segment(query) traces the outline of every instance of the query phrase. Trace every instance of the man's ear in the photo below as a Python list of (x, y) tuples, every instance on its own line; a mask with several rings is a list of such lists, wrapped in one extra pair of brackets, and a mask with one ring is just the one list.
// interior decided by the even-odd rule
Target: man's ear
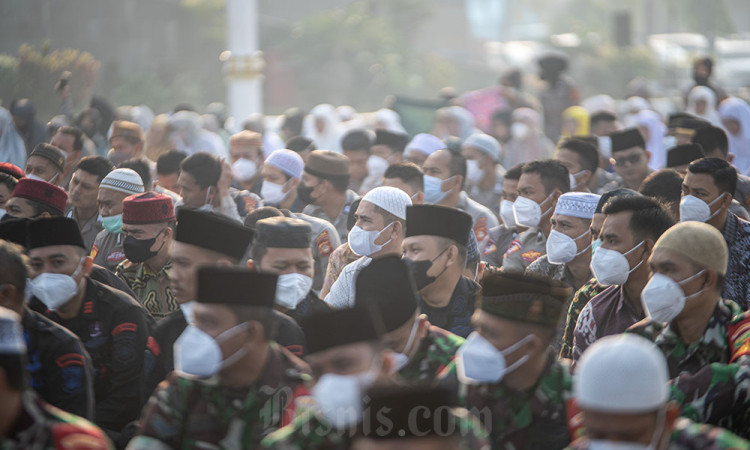
[(724, 208), (729, 208), (731, 204), (733, 199), (733, 195), (730, 193), (724, 193), (724, 196), (721, 201), (721, 207)]
[(0, 289), (0, 306), (5, 307), (15, 302), (18, 295), (18, 288), (14, 285), (9, 283), (1, 286)]
[(647, 150), (646, 153), (647, 157), (647, 161), (651, 161), (652, 156), (651, 152)]
[(734, 160), (735, 159), (735, 155), (732, 153), (728, 153), (726, 159), (727, 162), (731, 164)]

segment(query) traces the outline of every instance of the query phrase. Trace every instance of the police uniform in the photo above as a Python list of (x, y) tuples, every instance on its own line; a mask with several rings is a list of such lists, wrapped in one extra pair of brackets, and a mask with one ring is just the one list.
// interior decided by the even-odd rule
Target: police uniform
[(110, 271), (114, 272), (117, 266), (126, 259), (123, 248), (123, 243), (124, 239), (121, 233), (114, 234), (106, 230), (102, 230), (97, 235), (91, 248), (90, 256), (94, 259), (94, 263), (103, 267)]
[[(151, 448), (255, 448), (264, 436), (290, 422), (293, 416), (297, 397), (308, 394), (304, 384), (307, 367), (303, 362), (272, 341), (268, 341), (267, 359), (258, 379), (246, 386), (230, 387), (223, 384), (220, 372), (203, 378), (175, 371), (157, 388), (145, 408), (139, 424), (138, 435), (128, 444), (130, 449)], [(198, 287), (196, 301), (206, 305), (245, 306), (266, 309), (272, 308), (277, 280), (277, 275), (256, 273), (243, 268), (204, 267), (198, 270)], [(192, 370), (187, 366), (182, 367), (187, 371)]]
[[(519, 391), (506, 386), (501, 379), (496, 383), (475, 383), (466, 379), (459, 359), (450, 365), (441, 377), (440, 384), (458, 386), (460, 404), (473, 411), (490, 411), (480, 418), (491, 421), (484, 426), (491, 432), (492, 447), (496, 449), (562, 449), (572, 441), (568, 423), (569, 403), (572, 397), (572, 378), (569, 365), (548, 350), (546, 363), (535, 386), (525, 391)], [(517, 274), (497, 273), (483, 279), (481, 309), (484, 313), (510, 321), (539, 326), (554, 330), (561, 317), (564, 302), (571, 291), (561, 283), (539, 277)]]
[(515, 272), (524, 272), (526, 268), (540, 257), (546, 254), (546, 244), (547, 238), (542, 232), (535, 228), (531, 228), (518, 235), (517, 238), (513, 239), (503, 255), (503, 262), (502, 266), (504, 271)]
[[(503, 263), (503, 258), (512, 241), (518, 238), (519, 232), (516, 227), (507, 227), (503, 224), (490, 229), (488, 233), (488, 238), (484, 244), (484, 247), (480, 250), (481, 254), (481, 260), (494, 267), (502, 267)], [(480, 246), (483, 243), (479, 242)]]
[(346, 200), (343, 208), (335, 218), (329, 218), (322, 209), (318, 206), (310, 204), (303, 209), (304, 214), (309, 216), (327, 221), (333, 225), (339, 236), (340, 242), (346, 242), (348, 237), (347, 218), (350, 213), (351, 204), (360, 197), (353, 190), (346, 190)]
[(84, 221), (77, 218), (75, 208), (71, 207), (65, 217), (71, 218), (77, 222), (83, 239), (85, 247), (89, 252), (97, 236), (102, 230), (101, 217), (98, 213), (93, 215), (92, 217)]
[(469, 214), (472, 218), (473, 223), (472, 227), (478, 243), (482, 243), (489, 235), (489, 230), (499, 225), (499, 222), (495, 214), (488, 208), (473, 200), (463, 190), (459, 196), (456, 208)]

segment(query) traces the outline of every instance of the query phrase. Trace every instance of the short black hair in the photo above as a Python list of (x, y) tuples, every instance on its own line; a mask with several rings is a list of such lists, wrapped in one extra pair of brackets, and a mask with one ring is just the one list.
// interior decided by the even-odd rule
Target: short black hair
[(522, 173), (523, 173), (523, 169), (524, 163), (520, 163), (516, 165), (507, 170), (504, 176), (504, 179), (514, 180), (517, 181), (519, 180)]
[(24, 249), (19, 245), (0, 239), (0, 284), (10, 284), (14, 286), (18, 293), (16, 300), (22, 301), (24, 297), (24, 293), (28, 276), (27, 266), (24, 254)]
[(127, 168), (135, 171), (140, 176), (146, 191), (151, 190), (152, 184), (151, 169), (146, 159), (144, 158), (132, 158), (120, 164), (119, 168)]
[(460, 152), (456, 152), (448, 150), (441, 150), (449, 153), (450, 157), (449, 164), (448, 163), (449, 172), (451, 177), (459, 175), (462, 176), (462, 182), (460, 187), (463, 191), (466, 181), (467, 165), (466, 160)]
[(693, 63), (693, 67), (700, 64), (706, 66), (708, 71), (709, 75), (712, 74), (713, 66), (714, 63), (712, 58), (708, 55), (702, 54), (703, 55), (698, 55), (694, 58)]
[(202, 190), (212, 186), (216, 186), (220, 178), (222, 169), (221, 163), (214, 155), (203, 152), (199, 152), (185, 158), (180, 165), (180, 170), (189, 174), (193, 177)]
[(185, 158), (187, 158), (187, 153), (174, 149), (172, 149), (159, 156), (156, 163), (157, 174), (169, 175), (170, 174), (179, 173), (180, 169), (180, 165)]
[(0, 173), (0, 184), (2, 184), (6, 186), (10, 193), (12, 193), (16, 186), (18, 182), (18, 179), (7, 173)]
[(651, 173), (645, 178), (640, 187), (639, 191), (642, 195), (656, 199), (670, 206), (680, 203), (682, 192), (682, 188), (683, 176), (678, 172), (672, 169), (662, 169)]
[(65, 125), (58, 128), (57, 132), (70, 135), (74, 137), (74, 141), (73, 146), (74, 151), (82, 151), (84, 143), (83, 136), (83, 132), (80, 128), (73, 126)]
[(697, 129), (691, 141), (702, 146), (705, 154), (711, 154), (717, 150), (726, 158), (729, 151), (728, 139), (724, 130), (718, 127), (711, 126)]
[(558, 161), (549, 159), (529, 162), (523, 165), (522, 174), (530, 173), (534, 173), (538, 174), (545, 188), (546, 194), (550, 194), (557, 187), (562, 193), (566, 193), (570, 191), (570, 180), (568, 170)]
[(302, 133), (302, 129), (304, 120), (306, 113), (303, 111), (295, 108), (284, 113), (283, 118), (281, 129), (285, 128), (290, 130), (292, 136), (298, 136)]
[(651, 239), (654, 243), (667, 230), (676, 223), (664, 205), (653, 198), (642, 196), (627, 195), (613, 197), (604, 205), (603, 212), (606, 216), (622, 212), (631, 211), (632, 215), (630, 219), (629, 227), (637, 240)]
[(402, 162), (402, 163), (391, 165), (385, 170), (384, 178), (387, 179), (398, 178), (417, 191), (424, 191), (424, 186), (423, 182), (424, 174), (420, 167), (413, 163), (409, 162)]
[(115, 168), (114, 164), (106, 158), (99, 156), (87, 156), (82, 158), (77, 165), (75, 170), (82, 170), (96, 176), (99, 183)]
[(689, 172), (695, 174), (707, 174), (712, 176), (714, 183), (721, 192), (726, 192), (733, 196), (736, 190), (737, 180), (737, 172), (735, 168), (730, 165), (727, 161), (716, 158), (702, 158), (691, 163), (688, 167)]
[(313, 151), (317, 149), (315, 145), (313, 140), (309, 138), (301, 136), (297, 136), (288, 140), (285, 145), (287, 149), (294, 151), (298, 153), (309, 150), (309, 151)]
[(361, 129), (350, 130), (347, 134), (345, 134), (341, 141), (341, 146), (344, 151), (364, 151), (369, 153), (373, 140), (372, 131)]
[(613, 122), (617, 120), (617, 117), (613, 113), (606, 111), (599, 111), (590, 115), (589, 122), (591, 128), (597, 125), (601, 122)]
[(593, 174), (598, 167), (599, 159), (599, 154), (597, 148), (588, 142), (580, 139), (572, 138), (566, 138), (558, 144), (558, 148), (565, 149), (577, 154), (582, 170), (588, 170)]

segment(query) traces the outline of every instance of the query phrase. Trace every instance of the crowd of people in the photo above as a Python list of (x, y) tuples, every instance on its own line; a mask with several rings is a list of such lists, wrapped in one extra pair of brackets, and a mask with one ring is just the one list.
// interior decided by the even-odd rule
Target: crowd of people
[(210, 104), (201, 113), (186, 103), (156, 117), (146, 106), (111, 107), (100, 97), (75, 116), (63, 91), (64, 113), (42, 126), (29, 99), (16, 99), (0, 117), (0, 448), (131, 449), (206, 448), (331, 449), (750, 449), (750, 177), (750, 106), (711, 83), (711, 58), (698, 58), (683, 107), (662, 118), (644, 93), (618, 102), (603, 94), (580, 101), (563, 56), (549, 53), (538, 61), (545, 89), (538, 98), (523, 92), (518, 71), (504, 76), (491, 95), (446, 95), (429, 133), (408, 134), (397, 112), (388, 108), (362, 115), (349, 106), (318, 105), (308, 113), (293, 107), (275, 121), (258, 114), (241, 121), (228, 118), (223, 104)]

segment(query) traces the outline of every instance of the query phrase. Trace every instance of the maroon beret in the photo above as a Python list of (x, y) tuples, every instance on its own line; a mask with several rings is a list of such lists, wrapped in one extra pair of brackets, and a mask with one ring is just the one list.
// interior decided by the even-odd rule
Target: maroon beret
[(5, 173), (10, 175), (17, 179), (25, 177), (25, 174), (23, 170), (17, 166), (13, 164), (5, 162), (1, 162), (0, 165), (0, 173)]
[(13, 192), (12, 197), (17, 197), (29, 200), (48, 206), (57, 210), (62, 214), (65, 211), (68, 198), (68, 195), (60, 188), (44, 181), (36, 180), (25, 177), (19, 180)]
[(123, 223), (134, 225), (150, 224), (167, 222), (176, 220), (172, 198), (166, 195), (154, 192), (146, 192), (126, 197), (123, 201), (123, 213), (122, 217)]

